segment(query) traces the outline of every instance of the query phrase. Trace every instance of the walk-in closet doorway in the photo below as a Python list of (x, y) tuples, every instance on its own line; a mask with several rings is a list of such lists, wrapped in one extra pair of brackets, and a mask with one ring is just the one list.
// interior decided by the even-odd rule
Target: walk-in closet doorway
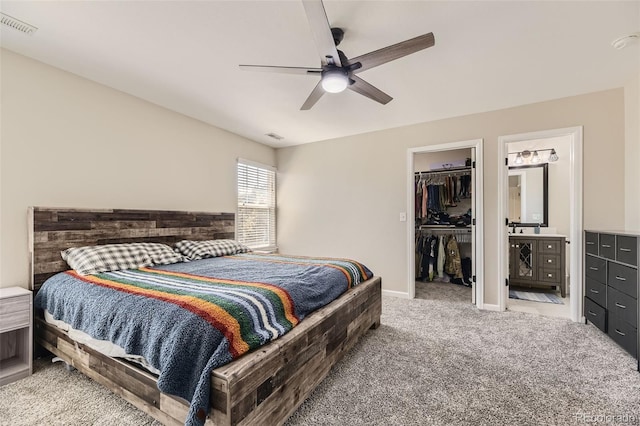
[[(482, 310), (484, 304), (483, 261), (483, 199), (482, 186), (483, 166), (482, 139), (471, 140), (412, 148), (407, 150), (407, 213), (408, 297), (416, 298), (416, 282), (446, 282), (452, 285), (469, 285), (471, 289), (471, 302)], [(442, 253), (453, 254), (452, 258), (442, 259)], [(463, 259), (466, 267), (462, 270)]]

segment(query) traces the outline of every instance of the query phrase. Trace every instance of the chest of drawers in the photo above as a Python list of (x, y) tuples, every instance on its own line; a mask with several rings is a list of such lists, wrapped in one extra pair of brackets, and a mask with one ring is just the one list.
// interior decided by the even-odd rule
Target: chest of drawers
[(640, 351), (638, 347), (640, 341), (638, 331), (639, 316), (638, 289), (640, 278), (638, 266), (639, 260), (640, 236), (631, 234), (601, 231), (585, 231), (584, 292), (585, 296), (584, 311), (585, 319), (607, 334), (615, 341), (637, 359)]

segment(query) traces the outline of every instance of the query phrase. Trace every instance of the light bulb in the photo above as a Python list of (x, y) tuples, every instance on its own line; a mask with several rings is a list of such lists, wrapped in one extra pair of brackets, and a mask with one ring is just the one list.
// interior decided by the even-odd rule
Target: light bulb
[(558, 160), (559, 158), (555, 150), (556, 149), (552, 149), (550, 154), (549, 157), (549, 162), (554, 162)]
[(521, 153), (517, 153), (515, 161), (515, 164), (521, 164), (523, 163), (523, 159)]
[(538, 163), (540, 161), (540, 157), (537, 151), (534, 151), (531, 161), (533, 163)]
[(338, 93), (343, 91), (347, 88), (349, 81), (348, 77), (342, 69), (336, 68), (322, 72), (322, 80), (321, 84), (323, 89), (327, 92), (332, 93)]

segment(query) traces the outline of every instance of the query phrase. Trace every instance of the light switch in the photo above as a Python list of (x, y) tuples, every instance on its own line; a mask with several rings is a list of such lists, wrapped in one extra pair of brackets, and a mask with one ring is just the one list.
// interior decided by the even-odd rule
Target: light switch
[(400, 212), (399, 217), (400, 222), (406, 222), (407, 219), (406, 212)]

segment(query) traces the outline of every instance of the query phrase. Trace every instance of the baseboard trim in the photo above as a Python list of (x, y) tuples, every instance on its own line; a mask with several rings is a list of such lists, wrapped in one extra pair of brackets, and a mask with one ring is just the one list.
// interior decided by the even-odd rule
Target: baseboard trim
[(483, 310), (494, 311), (500, 312), (500, 306), (496, 304), (490, 304), (484, 303), (482, 308)]
[(389, 296), (398, 298), (409, 299), (411, 298), (407, 292), (403, 292), (388, 290), (383, 289), (382, 291), (382, 295), (385, 296)]

